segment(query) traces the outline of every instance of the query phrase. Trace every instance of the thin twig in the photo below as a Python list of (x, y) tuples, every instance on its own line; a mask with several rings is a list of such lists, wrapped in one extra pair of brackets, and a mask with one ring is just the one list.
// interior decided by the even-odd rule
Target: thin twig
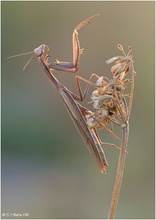
[(128, 122), (127, 122), (123, 124), (122, 129), (122, 136), (121, 151), (120, 151), (118, 164), (116, 176), (114, 187), (111, 203), (109, 211), (108, 219), (114, 219), (117, 207), (119, 197), (120, 193), (121, 186), (123, 177), (125, 161), (127, 152), (127, 148), (129, 133), (129, 126)]

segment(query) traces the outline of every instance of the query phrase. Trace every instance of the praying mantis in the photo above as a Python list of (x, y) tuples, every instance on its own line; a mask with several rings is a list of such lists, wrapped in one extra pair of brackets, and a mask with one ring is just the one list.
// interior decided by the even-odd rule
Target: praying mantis
[[(79, 64), (80, 55), (83, 51), (80, 47), (78, 36), (78, 32), (77, 32), (80, 28), (86, 24), (90, 23), (91, 19), (99, 15), (95, 15), (82, 22), (74, 29), (72, 41), (73, 43), (73, 62), (61, 62), (59, 61), (48, 63), (49, 53), (49, 48), (47, 45), (43, 44), (38, 47), (34, 49), (33, 53), (34, 53), (27, 63), (24, 67), (23, 70), (25, 69), (27, 65), (33, 57), (33, 56), (37, 56), (38, 60), (44, 71), (50, 80), (54, 87), (60, 94), (67, 109), (70, 116), (73, 121), (75, 126), (86, 145), (91, 154), (96, 161), (102, 173), (106, 173), (106, 168), (108, 165), (105, 154), (101, 145), (100, 140), (95, 131), (89, 128), (86, 122), (85, 114), (86, 115), (88, 114), (89, 110), (81, 105), (78, 101), (83, 101), (87, 93), (89, 88), (89, 84), (86, 86), (83, 96), (78, 86), (80, 95), (78, 96), (69, 90), (62, 84), (58, 81), (51, 71), (52, 70), (57, 70), (75, 73), (78, 70)], [(12, 58), (12, 57), (24, 55), (29, 53), (19, 54), (7, 58)], [(33, 52), (28, 52), (31, 53)]]

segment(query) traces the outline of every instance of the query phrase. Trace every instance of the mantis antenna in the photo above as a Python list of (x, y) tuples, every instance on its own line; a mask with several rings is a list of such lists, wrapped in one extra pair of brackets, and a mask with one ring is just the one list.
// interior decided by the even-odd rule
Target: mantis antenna
[[(11, 56), (6, 59), (8, 59), (20, 56), (22, 56), (34, 53), (35, 52), (33, 51), (29, 52), (24, 53)], [(23, 68), (23, 72), (24, 71), (26, 67), (30, 62), (34, 56), (36, 54), (33, 54), (29, 60), (28, 61)]]

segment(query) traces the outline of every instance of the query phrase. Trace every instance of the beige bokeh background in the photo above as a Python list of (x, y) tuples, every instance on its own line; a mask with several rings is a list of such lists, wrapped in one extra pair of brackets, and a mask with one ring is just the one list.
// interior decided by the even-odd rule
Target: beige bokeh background
[[(80, 61), (79, 75), (87, 79), (92, 72), (110, 77), (110, 67), (104, 62), (109, 58), (122, 53), (115, 47), (120, 42), (126, 50), (129, 45), (133, 46), (133, 51), (136, 71), (134, 100), (130, 122), (130, 136), (125, 171), (116, 218), (154, 218), (154, 86), (154, 2), (130, 2), (2, 2), (2, 212), (13, 213), (29, 213), (29, 218), (106, 218), (110, 204), (118, 158), (118, 151), (112, 148), (103, 146), (109, 163), (106, 175), (102, 175), (77, 132), (71, 120), (59, 95), (54, 89), (45, 75), (36, 58), (34, 58), (23, 73), (22, 68), (30, 57), (27, 56), (6, 60), (8, 56), (29, 51), (43, 43), (50, 46), (50, 60), (72, 61), (72, 32), (75, 26), (92, 15), (99, 13), (100, 16), (92, 20), (92, 24), (84, 27), (79, 31), (80, 46), (85, 48)], [(74, 74), (55, 71), (55, 76), (72, 91), (77, 93)], [(114, 142), (113, 138), (104, 130), (100, 133), (102, 140)], [(90, 94), (85, 103), (89, 107)]]

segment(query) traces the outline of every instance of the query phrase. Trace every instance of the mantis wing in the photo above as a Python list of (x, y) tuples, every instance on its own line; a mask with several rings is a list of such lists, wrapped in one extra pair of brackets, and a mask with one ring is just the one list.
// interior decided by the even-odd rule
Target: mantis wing
[(47, 66), (45, 62), (43, 61), (41, 57), (39, 57), (38, 60), (42, 67), (43, 67), (44, 71), (48, 77), (55, 88), (60, 94), (68, 111), (68, 112), (74, 123), (77, 130), (84, 141), (89, 151), (96, 161), (102, 173), (106, 173), (105, 167), (108, 166), (104, 152), (102, 147), (94, 130), (90, 129), (87, 124), (84, 115), (83, 117), (83, 113), (82, 109), (86, 109), (83, 107), (74, 99), (75, 95), (58, 81), (54, 76)]

